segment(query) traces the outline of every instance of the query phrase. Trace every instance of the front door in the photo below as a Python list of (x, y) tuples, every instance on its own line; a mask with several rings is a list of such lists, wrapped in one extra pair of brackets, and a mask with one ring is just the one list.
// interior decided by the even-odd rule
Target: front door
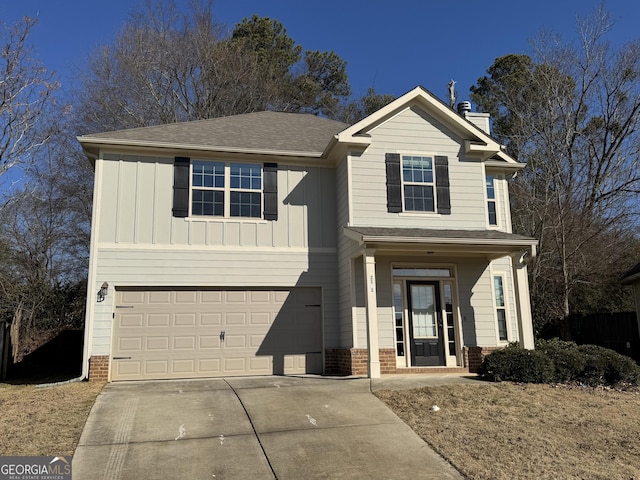
[(412, 366), (435, 366), (444, 365), (443, 333), (439, 294), (439, 283), (426, 281), (412, 281), (407, 283), (410, 343)]

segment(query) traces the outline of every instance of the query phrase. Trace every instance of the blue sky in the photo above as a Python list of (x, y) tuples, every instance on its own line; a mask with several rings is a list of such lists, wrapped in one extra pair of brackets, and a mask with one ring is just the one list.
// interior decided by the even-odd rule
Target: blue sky
[[(306, 49), (333, 50), (348, 63), (348, 73), (354, 95), (361, 96), (371, 85), (379, 92), (398, 96), (418, 85), (422, 85), (441, 98), (446, 99), (447, 83), (452, 79), (456, 80), (458, 100), (467, 100), (469, 89), (493, 62), (496, 57), (511, 53), (530, 53), (528, 41), (543, 28), (559, 32), (568, 37), (575, 33), (576, 16), (591, 13), (601, 1), (597, 0), (476, 1), (460, 0), (456, 2), (440, 0), (325, 0), (321, 1), (297, 0), (215, 0), (214, 19), (231, 27), (253, 13), (277, 19), (285, 26), (289, 35)], [(109, 43), (126, 20), (131, 9), (137, 3), (131, 0), (112, 0), (101, 2), (82, 0), (0, 0), (0, 19), (10, 24), (22, 16), (38, 16), (40, 22), (30, 40), (47, 68), (57, 71), (64, 86), (72, 80), (71, 67), (80, 68), (88, 53), (101, 44)], [(609, 0), (605, 5), (616, 21), (611, 41), (615, 43), (625, 43), (639, 37), (640, 3), (636, 0)], [(177, 5), (186, 7), (190, 0), (176, 0)]]

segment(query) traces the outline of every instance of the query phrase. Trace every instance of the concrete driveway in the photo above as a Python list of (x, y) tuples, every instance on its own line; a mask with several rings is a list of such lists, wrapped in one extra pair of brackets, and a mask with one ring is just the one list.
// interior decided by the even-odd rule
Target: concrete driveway
[(276, 376), (179, 381), (115, 383), (107, 385), (98, 398), (90, 414), (73, 459), (73, 480), (106, 479), (281, 479), (462, 479), (461, 475), (433, 451), (405, 424), (371, 393), (369, 379), (343, 379), (284, 377)]

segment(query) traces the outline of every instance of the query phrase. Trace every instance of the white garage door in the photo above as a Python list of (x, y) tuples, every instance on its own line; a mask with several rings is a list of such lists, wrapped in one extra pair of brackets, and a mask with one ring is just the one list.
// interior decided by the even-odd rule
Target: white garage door
[(118, 289), (116, 294), (111, 371), (111, 380), (161, 379), (224, 376), (311, 373), (322, 373), (322, 345), (321, 292), (319, 288), (300, 287), (289, 290), (164, 290)]

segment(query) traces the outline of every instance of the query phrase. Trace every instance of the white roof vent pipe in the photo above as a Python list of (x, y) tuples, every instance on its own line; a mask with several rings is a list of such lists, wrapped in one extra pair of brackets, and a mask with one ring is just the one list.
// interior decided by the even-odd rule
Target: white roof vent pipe
[(459, 102), (457, 106), (457, 110), (459, 114), (464, 115), (468, 112), (471, 112), (471, 102), (467, 101), (461, 101), (463, 102)]

